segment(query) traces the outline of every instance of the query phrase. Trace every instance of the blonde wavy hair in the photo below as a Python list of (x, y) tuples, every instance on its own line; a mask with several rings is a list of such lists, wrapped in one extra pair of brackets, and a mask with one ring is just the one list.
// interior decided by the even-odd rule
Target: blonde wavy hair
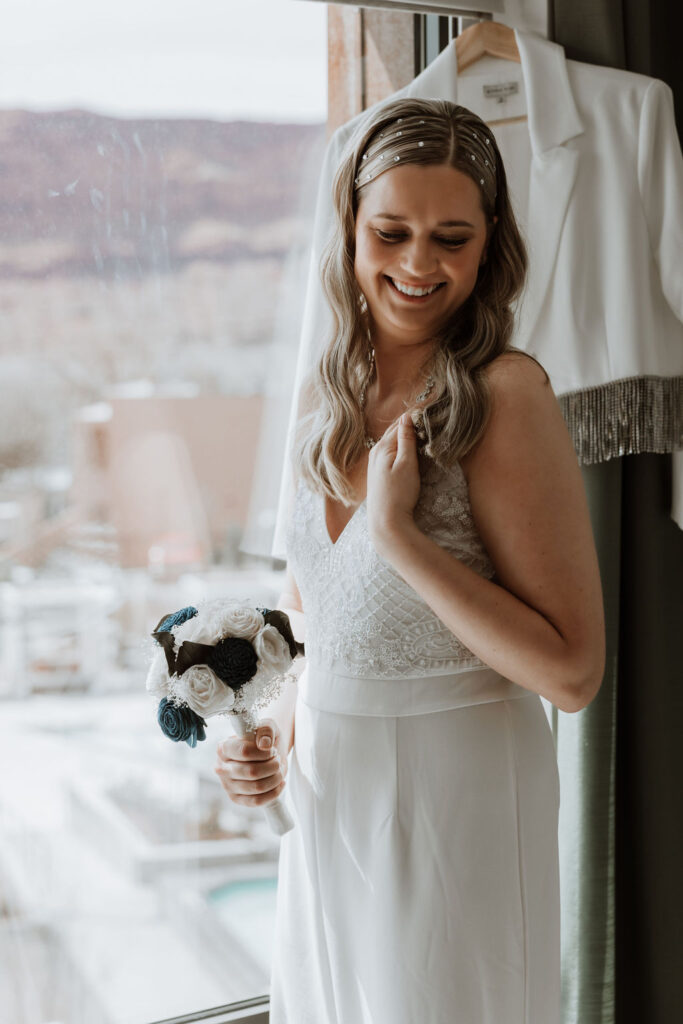
[(490, 234), (486, 261), (481, 265), (474, 290), (441, 330), (421, 371), (430, 373), (436, 382), (421, 412), (414, 413), (420, 451), (445, 466), (458, 460), (475, 445), (485, 431), (490, 411), (490, 396), (483, 369), (503, 352), (515, 350), (510, 341), (513, 328), (512, 303), (524, 286), (527, 266), (526, 250), (512, 211), (502, 159), (490, 129), (476, 114), (447, 100), (399, 99), (371, 111), (348, 142), (332, 185), (336, 227), (320, 261), (322, 285), (333, 315), (333, 331), (319, 359), (303, 382), (300, 412), (292, 453), (295, 471), (312, 489), (348, 506), (358, 502), (345, 477), (365, 449), (365, 418), (358, 398), (368, 374), (370, 350), (367, 305), (354, 275), (356, 215), (365, 184), (397, 162), (448, 165), (469, 176), (477, 185)]

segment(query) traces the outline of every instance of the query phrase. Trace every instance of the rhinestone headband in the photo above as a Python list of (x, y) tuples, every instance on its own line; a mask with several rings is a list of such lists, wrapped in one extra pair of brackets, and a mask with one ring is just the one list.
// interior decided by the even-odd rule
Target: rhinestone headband
[[(398, 127), (404, 123), (404, 118), (398, 118), (393, 127), (378, 133), (376, 145), (371, 144), (362, 157), (354, 183), (357, 190), (376, 177), (389, 167), (401, 162), (401, 155), (384, 152), (391, 144), (380, 140), (397, 140), (402, 138), (405, 129)], [(497, 194), (497, 181), (495, 167), (495, 154), (490, 137), (481, 131), (477, 132), (472, 130), (470, 134), (472, 138), (469, 151), (465, 151), (479, 175), (479, 183), (482, 188), (490, 186), (495, 200)], [(412, 147), (423, 148), (426, 142), (419, 139)], [(418, 119), (418, 125), (426, 124), (424, 119)], [(404, 156), (409, 155), (407, 147)], [(460, 146), (464, 148), (461, 141)]]

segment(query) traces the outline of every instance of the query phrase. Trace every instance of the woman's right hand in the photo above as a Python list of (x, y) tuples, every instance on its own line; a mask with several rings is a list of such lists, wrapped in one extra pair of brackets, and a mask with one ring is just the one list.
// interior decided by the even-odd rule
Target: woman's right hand
[(217, 748), (217, 760), (214, 769), (225, 791), (234, 803), (245, 806), (260, 806), (270, 803), (282, 793), (288, 768), (287, 756), (284, 750), (279, 725), (272, 719), (263, 719), (253, 737), (232, 736), (220, 742)]

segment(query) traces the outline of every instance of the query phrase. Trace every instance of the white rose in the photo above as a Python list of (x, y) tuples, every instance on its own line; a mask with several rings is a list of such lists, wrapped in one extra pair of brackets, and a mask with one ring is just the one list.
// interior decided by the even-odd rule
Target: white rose
[(161, 650), (156, 653), (150, 666), (146, 681), (146, 688), (148, 692), (157, 697), (167, 696), (169, 691), (169, 680), (167, 668), (167, 664), (164, 652)]
[(187, 669), (174, 683), (174, 688), (177, 694), (185, 699), (187, 703), (195, 713), (205, 718), (223, 711), (228, 711), (233, 706), (235, 699), (235, 694), (232, 688), (219, 679), (208, 666), (198, 665)]
[(252, 642), (259, 661), (259, 669), (268, 670), (275, 674), (282, 673), (288, 669), (292, 661), (289, 646), (279, 631), (275, 626), (268, 624), (255, 636)]
[(173, 631), (179, 644), (185, 639), (200, 643), (216, 644), (219, 640), (230, 636), (251, 640), (264, 626), (264, 616), (252, 607), (233, 600), (222, 599), (208, 602), (200, 608), (198, 615)]

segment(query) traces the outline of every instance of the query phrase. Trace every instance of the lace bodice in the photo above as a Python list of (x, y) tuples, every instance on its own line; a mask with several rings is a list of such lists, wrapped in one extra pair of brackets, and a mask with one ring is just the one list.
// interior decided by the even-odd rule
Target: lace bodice
[[(300, 591), (306, 623), (305, 646), (308, 661), (351, 676), (377, 678), (421, 676), (442, 674), (482, 666), (482, 662), (449, 630), (411, 586), (375, 550), (368, 533), (365, 500), (357, 508), (334, 545), (327, 532), (323, 496), (315, 493), (299, 480), (285, 537), (288, 562)], [(437, 543), (487, 579), (494, 575), (494, 568), (476, 530), (471, 513), (466, 480), (458, 462), (445, 471), (420, 454), (421, 491), (414, 515), (417, 526)]]

